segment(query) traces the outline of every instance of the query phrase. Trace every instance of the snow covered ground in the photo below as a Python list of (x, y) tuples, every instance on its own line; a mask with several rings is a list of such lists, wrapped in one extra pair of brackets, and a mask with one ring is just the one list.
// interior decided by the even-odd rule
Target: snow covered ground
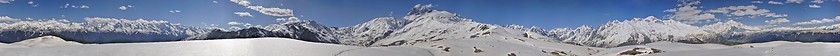
[(729, 46), (716, 44), (689, 44), (670, 42), (657, 42), (644, 45), (635, 45), (610, 48), (587, 47), (583, 46), (548, 42), (525, 39), (520, 39), (500, 37), (486, 37), (470, 39), (455, 39), (441, 40), (437, 42), (432, 42), (420, 43), (412, 45), (381, 47), (365, 47), (309, 42), (293, 39), (269, 37), (265, 38), (237, 39), (207, 40), (166, 42), (142, 43), (99, 44), (80, 44), (69, 41), (62, 41), (60, 38), (52, 36), (47, 36), (30, 39), (25, 41), (9, 44), (0, 44), (0, 56), (509, 56), (513, 55), (520, 56), (623, 56), (627, 55), (672, 56), (831, 56), (840, 55), (840, 43), (809, 43), (778, 41), (773, 42), (746, 44)]
[(331, 56), (336, 55), (340, 52), (347, 50), (363, 48), (363, 47), (350, 46), (331, 44), (306, 42), (292, 39), (278, 38), (256, 38), (254, 39), (237, 39), (215, 40), (189, 41), (167, 42), (143, 43), (132, 43), (110, 44), (95, 44), (73, 45), (54, 46), (44, 47), (6, 47), (9, 46), (16, 46), (15, 44), (9, 45), (1, 45), (6, 48), (0, 49), (0, 56), (274, 56), (278, 55), (287, 56)]
[[(690, 50), (668, 51), (665, 52), (656, 54), (649, 55), (651, 56), (835, 56), (840, 55), (840, 48), (840, 43), (807, 43), (795, 42), (777, 41), (773, 41), (775, 42), (759, 43), (748, 44), (729, 46), (719, 46), (712, 48), (698, 48), (695, 50)], [(710, 46), (708, 45), (698, 45), (701, 46)], [(670, 46), (662, 46), (665, 47), (674, 47)], [(663, 48), (664, 51), (667, 48)]]
[[(86, 22), (70, 22), (66, 20), (29, 20), (4, 22), (0, 23), (0, 42), (11, 44), (0, 44), (0, 56), (622, 56), (627, 55), (678, 56), (800, 56), (836, 56), (840, 43), (819, 43), (823, 42), (839, 42), (840, 24), (819, 27), (805, 28), (760, 28), (733, 21), (721, 22), (704, 26), (695, 26), (672, 20), (657, 19), (656, 17), (637, 18), (621, 21), (615, 20), (598, 27), (582, 26), (575, 29), (562, 28), (546, 30), (535, 27), (526, 29), (520, 25), (502, 26), (477, 22), (450, 12), (431, 9), (431, 5), (421, 5), (417, 4), (405, 17), (380, 17), (370, 21), (350, 27), (328, 27), (309, 20), (299, 20), (294, 17), (289, 17), (290, 20), (281, 24), (273, 24), (263, 27), (257, 26), (230, 30), (220, 29), (209, 29), (194, 27), (182, 26), (176, 23), (169, 23), (165, 21), (147, 20), (131, 20), (108, 18), (86, 18)], [(816, 42), (814, 43), (786, 42), (787, 41)], [(0, 17), (4, 18), (13, 19), (8, 17)]]

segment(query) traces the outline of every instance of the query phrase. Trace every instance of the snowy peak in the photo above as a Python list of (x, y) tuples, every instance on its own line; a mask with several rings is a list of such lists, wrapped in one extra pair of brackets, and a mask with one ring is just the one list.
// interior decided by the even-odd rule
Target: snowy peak
[(412, 22), (416, 22), (431, 21), (437, 21), (445, 23), (459, 22), (464, 21), (471, 21), (471, 20), (459, 17), (459, 16), (453, 13), (452, 13), (445, 11), (432, 11), (427, 13), (415, 15), (409, 15), (405, 17), (404, 18)]
[(426, 5), (422, 5), (418, 4), (410, 11), (408, 15), (404, 17), (406, 19), (412, 22), (425, 21), (437, 21), (445, 23), (459, 22), (466, 21), (472, 21), (472, 20), (464, 18), (461, 17), (454, 13), (451, 13), (447, 11), (432, 10), (434, 9), (430, 8), (433, 6), (430, 4)]
[(434, 11), (431, 9), (432, 5), (432, 4), (423, 5), (419, 4), (416, 4), (411, 10), (408, 14), (409, 15), (417, 15), (424, 14), (430, 12)]
[(648, 22), (659, 21), (661, 20), (653, 16), (649, 16), (645, 18), (633, 18), (632, 22), (633, 21), (643, 21)]

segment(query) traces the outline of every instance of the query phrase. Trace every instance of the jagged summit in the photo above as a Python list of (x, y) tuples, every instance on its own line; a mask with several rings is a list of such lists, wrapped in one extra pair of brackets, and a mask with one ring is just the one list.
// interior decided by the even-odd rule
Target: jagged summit
[(434, 5), (430, 4), (423, 5), (421, 4), (416, 4), (407, 15), (417, 15), (424, 14), (430, 12), (434, 11), (430, 8)]

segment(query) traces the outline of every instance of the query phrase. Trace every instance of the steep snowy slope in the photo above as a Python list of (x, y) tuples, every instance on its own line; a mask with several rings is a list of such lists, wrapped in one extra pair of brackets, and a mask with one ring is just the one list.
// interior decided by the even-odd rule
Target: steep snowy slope
[(408, 43), (418, 42), (429, 41), (436, 39), (455, 37), (468, 37), (471, 35), (475, 35), (479, 34), (479, 31), (486, 30), (493, 27), (482, 24), (473, 22), (464, 22), (468, 20), (455, 17), (455, 15), (444, 11), (432, 11), (432, 12), (421, 14), (423, 15), (411, 15), (404, 18), (408, 19), (412, 21), (403, 27), (406, 27), (395, 31), (394, 34), (387, 36), (391, 38), (386, 38), (382, 40), (377, 41), (374, 45), (400, 45)]
[(706, 37), (703, 35), (710, 35), (710, 33), (705, 32), (701, 30), (701, 28), (697, 27), (671, 20), (659, 20), (654, 17), (650, 16), (644, 19), (640, 18), (635, 18), (632, 20), (628, 20), (620, 22), (618, 21), (613, 21), (604, 25), (600, 26), (593, 36), (588, 38), (584, 37), (572, 38), (568, 41), (576, 42), (589, 45), (604, 46), (610, 46), (633, 45), (647, 43), (658, 41), (684, 41), (698, 43), (705, 42), (704, 40), (707, 38), (715, 38), (713, 37)]
[(355, 45), (360, 45), (365, 46), (373, 44), (375, 40), (378, 40), (386, 38), (391, 34), (398, 29), (400, 29), (409, 22), (410, 21), (408, 21), (404, 19), (399, 19), (392, 17), (379, 17), (381, 18), (376, 18), (370, 21), (360, 24), (347, 28), (340, 29), (345, 31), (342, 33), (347, 33), (351, 36), (347, 36), (343, 38), (342, 38), (341, 42), (346, 44)]
[[(511, 29), (507, 28), (500, 27), (496, 25), (484, 24), (473, 21), (456, 15), (457, 14), (450, 13), (446, 11), (442, 11), (432, 10), (426, 6), (417, 5), (408, 16), (403, 17), (411, 22), (407, 24), (402, 28), (397, 30), (386, 38), (375, 42), (373, 46), (387, 46), (404, 45), (408, 45), (425, 42), (432, 42), (447, 39), (460, 39), (481, 37), (492, 36), (487, 34), (498, 33), (502, 33), (491, 31), (494, 29)], [(550, 38), (544, 37), (534, 37), (530, 39), (548, 39)], [(511, 35), (524, 35), (522, 34), (508, 34)], [(527, 35), (542, 35), (536, 34), (524, 34)], [(526, 32), (520, 31), (516, 31), (519, 32), (524, 33)]]
[[(509, 55), (532, 56), (567, 55), (591, 55), (601, 48), (592, 48), (575, 45), (565, 44), (556, 42), (556, 39), (546, 37), (536, 33), (524, 31), (520, 29), (501, 27), (497, 25), (493, 25), (478, 23), (445, 11), (430, 10), (432, 11), (408, 13), (412, 15), (404, 17), (411, 22), (398, 30), (387, 38), (377, 41), (373, 46), (389, 46), (384, 49), (412, 47), (425, 49), (436, 56), (488, 56)], [(347, 53), (355, 53), (356, 51), (369, 52), (388, 52), (390, 51), (379, 49), (363, 49), (344, 52)], [(419, 5), (412, 10), (417, 10), (421, 11), (429, 9)], [(378, 54), (352, 54), (355, 55), (380, 55)]]

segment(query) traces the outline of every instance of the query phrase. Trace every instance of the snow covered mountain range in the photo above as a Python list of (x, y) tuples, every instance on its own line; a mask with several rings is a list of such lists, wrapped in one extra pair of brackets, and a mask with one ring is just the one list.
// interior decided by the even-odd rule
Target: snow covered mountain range
[(114, 43), (137, 42), (151, 42), (172, 41), (176, 41), (190, 36), (194, 36), (200, 33), (207, 32), (204, 29), (196, 27), (183, 26), (176, 23), (170, 23), (166, 21), (150, 20), (136, 19), (138, 20), (131, 20), (111, 18), (101, 18), (97, 17), (91, 18), (85, 18), (85, 22), (71, 22), (67, 20), (50, 19), (48, 20), (32, 20), (30, 19), (26, 20), (16, 19), (5, 16), (2, 16), (0, 22), (0, 42), (5, 43), (9, 43), (21, 41), (27, 39), (44, 36), (59, 36), (66, 40), (74, 41), (82, 43)]
[(692, 43), (738, 44), (775, 41), (827, 42), (835, 42), (840, 41), (840, 24), (819, 27), (805, 28), (776, 27), (772, 28), (759, 27), (744, 25), (735, 21), (720, 22), (703, 26), (695, 26), (672, 20), (658, 18), (651, 16), (644, 18), (637, 18), (622, 21), (616, 20), (597, 27), (587, 26), (582, 26), (575, 28), (559, 28), (547, 30), (538, 27), (524, 28), (523, 26), (511, 25), (506, 26), (481, 23), (459, 16), (454, 13), (432, 9), (430, 5), (416, 5), (405, 17), (379, 17), (364, 23), (349, 27), (333, 27), (325, 26), (309, 20), (293, 20), (278, 24), (273, 24), (262, 27), (250, 27), (232, 31), (217, 29), (182, 26), (175, 23), (169, 23), (165, 21), (133, 20), (106, 18), (86, 18), (86, 22), (69, 22), (65, 20), (23, 20), (6, 17), (0, 17), (10, 20), (2, 20), (0, 24), (0, 42), (11, 43), (42, 36), (59, 36), (66, 40), (84, 43), (110, 43), (133, 42), (154, 42), (188, 40), (226, 39), (237, 38), (275, 37), (290, 38), (306, 41), (361, 46), (390, 46), (411, 45), (451, 40), (457, 40), (490, 37), (499, 37), (503, 40), (515, 40), (524, 41), (531, 40), (599, 47), (613, 47), (651, 43), (661, 41)]

